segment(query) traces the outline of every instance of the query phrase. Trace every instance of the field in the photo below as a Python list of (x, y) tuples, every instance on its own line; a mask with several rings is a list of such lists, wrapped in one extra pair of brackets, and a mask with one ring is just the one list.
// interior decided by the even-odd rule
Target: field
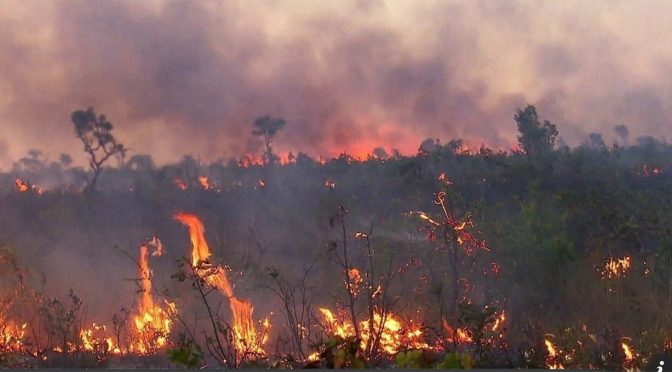
[(0, 367), (131, 367), (150, 366), (295, 367), (583, 368), (642, 369), (658, 353), (672, 350), (672, 210), (671, 145), (646, 137), (609, 145), (595, 138), (576, 148), (556, 146), (537, 152), (529, 143), (524, 150), (469, 149), (458, 140), (444, 144), (425, 142), (415, 157), (377, 152), (362, 160), (344, 154), (331, 160), (313, 159), (303, 154), (286, 158), (205, 163), (188, 156), (177, 164), (157, 167), (148, 156), (135, 155), (118, 166), (103, 168), (95, 190), (84, 191), (90, 172), (61, 161), (49, 161), (36, 151), (17, 161), (11, 171), (0, 174)]

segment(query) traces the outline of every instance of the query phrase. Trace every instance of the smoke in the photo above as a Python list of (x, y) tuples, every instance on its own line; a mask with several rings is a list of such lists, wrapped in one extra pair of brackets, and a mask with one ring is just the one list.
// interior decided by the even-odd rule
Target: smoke
[(665, 17), (672, 6), (669, 2), (638, 3), (611, 1), (576, 2), (486, 1), (462, 2), (367, 1), (315, 2), (291, 1), (198, 2), (106, 1), (76, 2), (37, 1), (11, 2), (0, 8), (0, 94), (0, 119), (7, 142), (5, 151), (0, 142), (0, 165), (6, 166), (32, 148), (42, 149), (51, 159), (66, 151), (82, 165), (82, 158), (69, 121), (70, 111), (92, 106), (109, 117), (119, 140), (137, 153), (149, 153), (160, 163), (173, 161), (191, 153), (206, 160), (242, 155), (257, 147), (249, 141), (251, 124), (256, 117), (267, 114), (288, 120), (273, 146), (278, 152), (303, 151), (313, 155), (334, 155), (343, 150), (360, 156), (378, 146), (413, 153), (424, 138), (463, 138), (470, 144), (506, 147), (516, 142), (513, 116), (515, 109), (529, 103), (537, 105), (541, 115), (557, 124), (562, 137), (569, 145), (581, 144), (590, 133), (604, 133), (607, 143), (616, 137), (612, 127), (625, 123), (633, 137), (643, 135), (664, 136), (669, 128), (671, 85), (666, 69), (672, 56), (672, 48), (665, 38), (672, 30)]

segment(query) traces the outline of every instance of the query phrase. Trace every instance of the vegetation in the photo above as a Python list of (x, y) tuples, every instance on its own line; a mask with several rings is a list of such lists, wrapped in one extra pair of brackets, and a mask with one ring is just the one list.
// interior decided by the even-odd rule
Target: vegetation
[(113, 125), (108, 121), (104, 115), (97, 116), (91, 107), (85, 111), (80, 110), (74, 111), (71, 115), (71, 120), (75, 127), (76, 134), (84, 146), (84, 150), (89, 157), (89, 165), (93, 173), (89, 183), (87, 185), (87, 190), (93, 190), (106, 162), (112, 157), (116, 156), (122, 159), (127, 150), (122, 144), (117, 142), (115, 138), (112, 134)]
[[(158, 167), (145, 155), (136, 155), (118, 167), (103, 168), (102, 158), (95, 157), (89, 171), (74, 166), (66, 159), (51, 163), (38, 152), (18, 161), (11, 171), (0, 176), (0, 245), (12, 248), (11, 263), (29, 270), (18, 280), (0, 285), (0, 294), (16, 299), (18, 286), (38, 288), (42, 271), (51, 293), (71, 293), (69, 301), (43, 300), (36, 308), (35, 326), (42, 324), (43, 349), (74, 345), (85, 314), (107, 321), (114, 316), (105, 312), (134, 302), (135, 290), (123, 280), (134, 277), (134, 269), (115, 246), (129, 250), (149, 234), (161, 237), (168, 256), (153, 267), (155, 287), (181, 310), (163, 358), (171, 363), (188, 367), (213, 366), (330, 367), (393, 366), (408, 368), (548, 367), (616, 369), (645, 366), (656, 352), (670, 352), (672, 343), (672, 145), (647, 137), (631, 139), (625, 125), (615, 127), (617, 143), (606, 145), (602, 137), (591, 136), (581, 147), (556, 147), (557, 127), (541, 120), (532, 105), (516, 112), (520, 149), (508, 152), (490, 149), (467, 150), (459, 139), (441, 145), (437, 140), (424, 141), (416, 156), (387, 155), (380, 151), (364, 160), (343, 154), (322, 164), (304, 154), (283, 162), (271, 149), (273, 137), (285, 124), (281, 119), (257, 119), (254, 135), (265, 138), (264, 164), (232, 162), (201, 163), (187, 156), (180, 163)], [(253, 301), (255, 321), (270, 315), (272, 326), (264, 357), (237, 353), (226, 297), (215, 291), (188, 259), (190, 242), (183, 228), (171, 219), (176, 211), (192, 211), (203, 220), (212, 250), (212, 264), (222, 264), (240, 295)], [(91, 111), (73, 113), (73, 122), (98, 143), (88, 142), (90, 151), (100, 147), (121, 155), (127, 150), (107, 135), (98, 138), (94, 123), (108, 123)], [(386, 352), (386, 335), (376, 317), (399, 320), (399, 348)], [(96, 185), (99, 194), (94, 204), (80, 193)], [(338, 320), (326, 321), (319, 308), (331, 308)], [(0, 319), (28, 314), (12, 311), (0, 309)], [(7, 358), (0, 347), (0, 364), (17, 365), (18, 361)], [(115, 315), (115, 325), (126, 323), (127, 315)], [(73, 266), (81, 268), (75, 281), (69, 272)], [(408, 334), (408, 330), (420, 330), (421, 339)], [(14, 177), (19, 176), (27, 186), (20, 188)], [(334, 327), (348, 328), (352, 327), (338, 335)]]

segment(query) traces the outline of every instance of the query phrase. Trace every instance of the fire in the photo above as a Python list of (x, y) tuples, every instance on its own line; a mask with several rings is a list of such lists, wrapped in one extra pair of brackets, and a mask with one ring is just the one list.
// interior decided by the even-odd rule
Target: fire
[(496, 331), (501, 328), (504, 323), (506, 319), (506, 316), (504, 312), (502, 312), (495, 320), (494, 324), (493, 322), (492, 330), (493, 332)]
[(547, 349), (549, 357), (551, 357), (553, 358), (557, 356), (557, 352), (552, 342), (548, 340), (545, 340), (545, 342)]
[(445, 172), (443, 173), (441, 173), (438, 179), (438, 180), (447, 185), (452, 185), (452, 183), (448, 177), (447, 176)]
[(332, 311), (326, 308), (319, 308), (318, 310), (321, 312), (326, 323), (328, 332), (333, 335), (339, 336), (345, 338), (354, 336), (355, 333), (354, 328), (350, 322), (344, 320), (343, 317), (336, 318)]
[[(349, 286), (351, 293), (355, 296), (360, 292), (362, 283), (363, 283), (363, 279), (358, 268), (352, 268), (348, 270), (349, 284)], [(347, 288), (347, 284), (346, 282), (346, 286)]]
[(626, 337), (624, 337), (621, 343), (621, 347), (625, 358), (623, 367), (626, 369), (632, 369), (634, 363), (637, 357), (637, 354), (633, 348), (625, 342), (630, 339)]
[(247, 155), (240, 159), (238, 163), (239, 167), (246, 168), (248, 168), (254, 166), (263, 166), (264, 164), (263, 160), (260, 158), (256, 157), (252, 155)]
[(25, 333), (27, 324), (25, 323), (20, 326), (16, 326), (14, 323), (10, 322), (4, 323), (0, 318), (0, 352), (5, 353), (14, 352), (18, 352), (23, 350)]
[(544, 341), (547, 349), (548, 355), (546, 359), (546, 364), (549, 369), (564, 369), (564, 367), (558, 360), (560, 355), (555, 346), (549, 339), (545, 339)]
[[(391, 313), (383, 314), (377, 310), (373, 315), (373, 326), (374, 334), (380, 333), (380, 337), (379, 344), (382, 351), (391, 355), (396, 353), (403, 348), (429, 348), (429, 345), (423, 341), (423, 333), (420, 328), (413, 326), (404, 327), (397, 317)], [(324, 308), (319, 308), (326, 324), (327, 331), (331, 334), (345, 338), (355, 336), (355, 331), (351, 322), (347, 321), (344, 316), (336, 317), (331, 310)], [(360, 322), (361, 336), (360, 348), (365, 349), (370, 338), (370, 324), (368, 319)]]
[(112, 337), (110, 337), (107, 331), (107, 326), (93, 323), (91, 327), (87, 329), (82, 329), (80, 332), (80, 337), (84, 351), (100, 353), (106, 353), (121, 354), (121, 349), (115, 345)]
[(183, 180), (179, 178), (175, 178), (173, 181), (176, 187), (181, 190), (185, 190), (189, 187), (188, 186)]
[(409, 216), (413, 216), (413, 215), (417, 216), (421, 219), (428, 222), (433, 225), (438, 226), (442, 225), (441, 224), (432, 219), (427, 213), (420, 211), (411, 211), (404, 213), (404, 215)]
[(134, 316), (133, 321), (132, 337), (130, 350), (141, 354), (152, 353), (166, 346), (170, 332), (172, 321), (170, 315), (175, 313), (176, 309), (174, 303), (166, 302), (166, 310), (155, 303), (152, 294), (151, 272), (148, 261), (150, 253), (149, 252), (150, 247), (154, 248), (153, 256), (161, 255), (163, 248), (161, 242), (156, 237), (147, 243), (140, 246), (140, 256), (139, 258), (141, 297), (137, 315)]
[(634, 357), (633, 354), (633, 353), (629, 345), (628, 345), (624, 342), (622, 342), (622, 348), (624, 352), (626, 360), (627, 361), (632, 361)]
[(472, 336), (468, 330), (461, 328), (453, 329), (445, 319), (443, 319), (443, 328), (448, 337), (446, 341), (449, 343), (453, 343), (454, 342), (460, 344), (464, 344), (473, 342)]
[(198, 179), (200, 185), (204, 190), (208, 190), (221, 191), (220, 186), (219, 188), (216, 184), (212, 184), (207, 176), (199, 176)]
[(28, 192), (30, 188), (28, 184), (19, 178), (16, 178), (15, 183), (17, 187), (18, 191), (23, 193)]
[(647, 177), (655, 176), (659, 175), (663, 173), (662, 169), (658, 167), (647, 165), (649, 164), (644, 164), (640, 173), (642, 176)]
[(200, 182), (201, 187), (207, 190), (211, 188), (208, 177), (206, 176), (199, 176), (198, 178), (199, 184)]
[(468, 331), (461, 328), (457, 328), (456, 335), (458, 343), (469, 343), (473, 341), (473, 340)]
[(627, 256), (619, 259), (610, 258), (605, 264), (603, 269), (598, 269), (602, 276), (602, 279), (612, 279), (616, 278), (623, 277), (631, 267), (632, 261), (631, 257)]
[(198, 217), (192, 214), (178, 213), (173, 217), (188, 228), (192, 247), (192, 264), (197, 274), (211, 286), (217, 289), (229, 299), (230, 307), (233, 317), (233, 332), (235, 336), (234, 345), (238, 354), (265, 354), (263, 347), (267, 339), (265, 335), (270, 327), (270, 323), (267, 318), (262, 325), (262, 332), (258, 333), (253, 318), (253, 306), (248, 300), (241, 300), (235, 297), (232, 286), (229, 282), (223, 267), (210, 264), (208, 259), (211, 255), (204, 233), (204, 226)]

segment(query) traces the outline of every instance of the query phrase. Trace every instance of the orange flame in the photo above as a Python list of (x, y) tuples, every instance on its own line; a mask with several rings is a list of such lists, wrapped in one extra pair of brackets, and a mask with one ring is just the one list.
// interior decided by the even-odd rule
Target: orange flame
[(151, 245), (155, 250), (151, 255), (161, 255), (163, 250), (162, 244), (155, 236), (151, 241), (140, 246), (140, 255), (139, 259), (140, 275), (141, 299), (137, 315), (133, 319), (133, 327), (132, 332), (133, 336), (130, 347), (131, 351), (136, 352), (140, 354), (153, 353), (166, 346), (170, 332), (172, 321), (170, 315), (175, 313), (176, 309), (174, 304), (166, 301), (167, 310), (155, 304), (152, 294), (151, 271), (149, 267), (149, 249)]
[(454, 343), (462, 344), (471, 343), (473, 340), (469, 331), (465, 329), (461, 328), (453, 329), (449, 324), (446, 319), (443, 319), (443, 328), (448, 337), (446, 341), (450, 343), (456, 342)]
[(107, 326), (93, 323), (91, 327), (87, 329), (82, 329), (80, 332), (80, 337), (84, 351), (100, 353), (106, 353), (121, 354), (121, 349), (115, 345), (112, 337), (110, 337), (107, 331)]
[(633, 362), (634, 362), (637, 355), (633, 348), (625, 342), (629, 338), (625, 337), (627, 338), (623, 338), (621, 345), (625, 357), (624, 362), (624, 366), (627, 370), (629, 368), (627, 367), (632, 367)]
[[(363, 279), (358, 268), (351, 268), (348, 270), (349, 284), (350, 292), (355, 296), (357, 296), (361, 290), (361, 286), (363, 283)], [(348, 283), (346, 283), (346, 287), (348, 287)]]
[(196, 273), (210, 285), (220, 291), (229, 299), (230, 307), (233, 317), (233, 331), (235, 336), (234, 345), (238, 354), (264, 354), (263, 346), (267, 340), (262, 334), (266, 333), (271, 326), (267, 319), (264, 324), (262, 333), (258, 333), (253, 320), (253, 308), (250, 302), (236, 298), (224, 270), (221, 266), (214, 266), (209, 263), (210, 250), (204, 235), (204, 226), (198, 217), (192, 214), (178, 213), (173, 217), (188, 228), (192, 247), (192, 265), (195, 269)]
[(210, 188), (209, 181), (207, 176), (200, 176), (199, 175), (198, 180), (201, 186), (202, 187), (207, 190), (208, 189)]
[(605, 264), (603, 269), (599, 270), (602, 276), (602, 279), (612, 279), (616, 278), (623, 277), (631, 267), (632, 261), (631, 257), (627, 256), (619, 259), (610, 258)]
[(28, 192), (30, 188), (28, 184), (19, 178), (16, 178), (15, 183), (17, 187), (18, 191), (23, 193)]
[[(423, 341), (423, 333), (421, 329), (412, 325), (404, 327), (395, 315), (389, 312), (384, 315), (378, 311), (373, 316), (374, 334), (380, 334), (379, 344), (383, 352), (391, 355), (396, 353), (403, 348), (429, 348), (429, 345)], [(319, 308), (326, 323), (327, 332), (345, 338), (354, 336), (355, 332), (351, 322), (347, 321), (344, 316), (336, 317), (331, 310), (324, 308)], [(370, 338), (370, 324), (368, 319), (359, 322), (361, 330), (360, 337), (361, 339), (360, 348), (365, 349)]]
[(24, 337), (27, 324), (25, 323), (20, 326), (16, 326), (13, 322), (5, 322), (0, 318), (0, 352), (4, 353), (21, 351), (24, 347)]
[(548, 355), (546, 359), (546, 364), (549, 369), (564, 369), (564, 366), (558, 361), (559, 353), (554, 344), (550, 340), (546, 339), (544, 341), (547, 349)]
[(186, 190), (188, 187), (188, 186), (183, 180), (179, 178), (175, 178), (173, 181), (175, 185), (178, 189), (182, 190)]
[(501, 328), (504, 323), (506, 319), (505, 312), (502, 312), (495, 320), (494, 324), (493, 322), (492, 330), (493, 332), (496, 331)]
[(447, 185), (449, 186), (453, 184), (447, 176), (445, 172), (443, 173), (441, 173), (438, 179), (440, 181), (446, 185)]
[(211, 184), (209, 178), (206, 176), (199, 176), (198, 179), (200, 185), (203, 189), (208, 190), (218, 190), (218, 188), (216, 186), (216, 185)]

